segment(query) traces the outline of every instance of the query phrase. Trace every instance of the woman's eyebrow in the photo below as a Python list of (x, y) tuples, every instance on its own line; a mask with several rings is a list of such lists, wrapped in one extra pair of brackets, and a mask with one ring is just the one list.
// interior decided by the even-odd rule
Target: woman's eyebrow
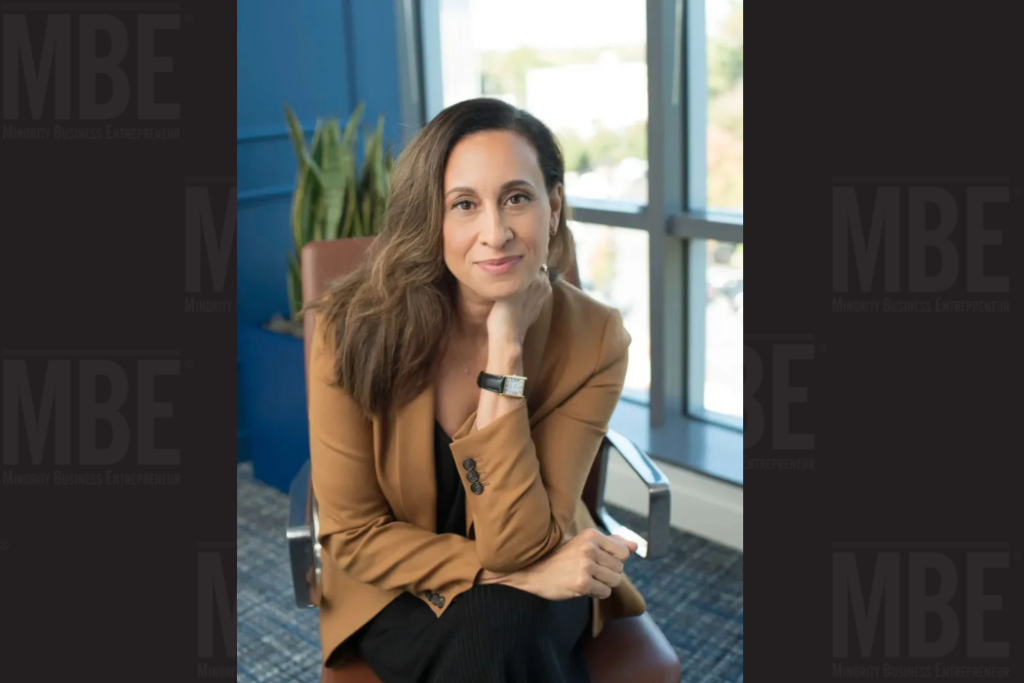
[[(513, 187), (520, 185), (526, 185), (533, 189), (535, 189), (533, 185), (530, 181), (523, 179), (516, 179), (505, 182), (499, 189), (499, 194), (504, 192)], [(446, 194), (446, 197), (452, 193), (459, 192), (476, 193), (474, 189), (466, 186), (461, 186), (450, 189)]]

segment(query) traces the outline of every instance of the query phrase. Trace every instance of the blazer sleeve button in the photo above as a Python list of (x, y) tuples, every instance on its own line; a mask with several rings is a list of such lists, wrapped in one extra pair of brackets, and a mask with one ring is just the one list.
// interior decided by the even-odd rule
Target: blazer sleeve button
[(466, 475), (467, 479), (472, 483), (475, 483), (479, 481), (479, 474), (474, 470), (469, 470)]
[(467, 470), (475, 470), (475, 461), (470, 458), (466, 458), (462, 463), (463, 468)]
[(474, 482), (470, 488), (473, 493), (479, 495), (483, 492), (483, 485), (479, 482)]
[(439, 595), (435, 595), (436, 600), (434, 604), (439, 608), (443, 608), (443, 607), (445, 603), (445, 599), (443, 596)]

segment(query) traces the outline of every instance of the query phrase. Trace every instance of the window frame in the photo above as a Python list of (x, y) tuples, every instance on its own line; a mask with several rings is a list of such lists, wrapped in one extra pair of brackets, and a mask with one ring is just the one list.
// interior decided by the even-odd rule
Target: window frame
[[(682, 22), (686, 48), (682, 69), (686, 85), (686, 102), (682, 114), (686, 131), (685, 153), (686, 175), (683, 181), (687, 196), (686, 210), (670, 217), (672, 234), (687, 242), (686, 282), (684, 294), (687, 304), (687, 321), (685, 413), (687, 417), (743, 432), (743, 418), (710, 411), (704, 405), (706, 330), (706, 239), (732, 243), (743, 243), (743, 216), (741, 212), (718, 211), (707, 208), (707, 150), (706, 146), (708, 102), (707, 91), (707, 60), (705, 0), (672, 0), (684, 17)], [(664, 0), (650, 0), (656, 3)]]

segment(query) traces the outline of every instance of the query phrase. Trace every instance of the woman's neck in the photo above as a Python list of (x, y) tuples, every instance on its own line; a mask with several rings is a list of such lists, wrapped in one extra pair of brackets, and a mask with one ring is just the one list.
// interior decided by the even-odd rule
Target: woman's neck
[(464, 341), (467, 345), (476, 348), (487, 344), (488, 337), (487, 320), (495, 301), (484, 299), (473, 293), (466, 292), (460, 286), (460, 290), (456, 297), (454, 333), (457, 338)]

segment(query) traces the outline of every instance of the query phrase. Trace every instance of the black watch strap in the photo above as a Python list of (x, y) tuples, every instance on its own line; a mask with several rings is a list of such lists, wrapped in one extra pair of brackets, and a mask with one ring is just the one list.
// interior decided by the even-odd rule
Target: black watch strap
[(505, 376), (492, 374), (481, 371), (477, 378), (477, 383), (478, 387), (497, 393), (502, 393)]
[(492, 391), (501, 395), (513, 398), (521, 398), (525, 397), (527, 378), (519, 375), (497, 375), (481, 372), (477, 378), (477, 385), (482, 388)]

